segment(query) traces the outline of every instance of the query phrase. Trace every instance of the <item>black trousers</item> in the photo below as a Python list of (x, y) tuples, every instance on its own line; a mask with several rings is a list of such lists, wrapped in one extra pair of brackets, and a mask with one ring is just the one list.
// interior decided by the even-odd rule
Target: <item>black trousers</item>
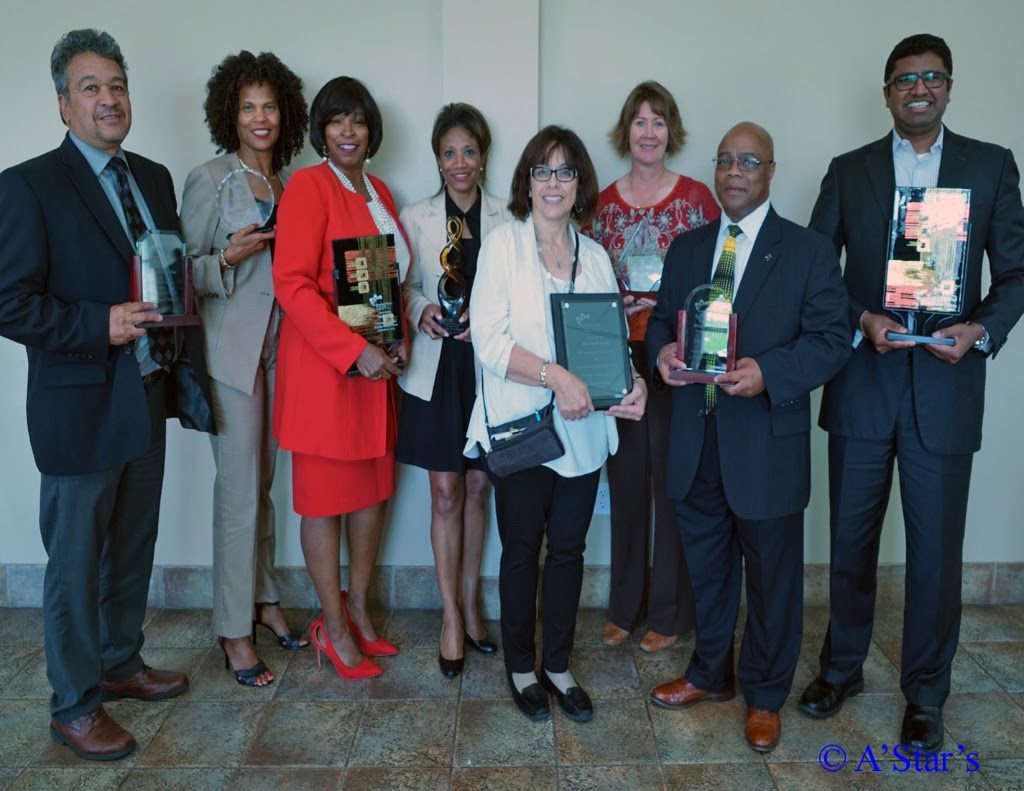
[(104, 471), (70, 476), (42, 475), (40, 494), (40, 529), (48, 560), (44, 578), (43, 605), (45, 651), (48, 679), (52, 687), (51, 714), (59, 720), (67, 723), (97, 708), (101, 703), (101, 680), (121, 681), (141, 669), (142, 632), (156, 540), (165, 455), (165, 422), (164, 383), (159, 379), (147, 388), (151, 422), (151, 445), (145, 454), (137, 460)]
[(901, 687), (908, 702), (920, 705), (942, 706), (950, 691), (951, 664), (958, 644), (961, 610), (962, 552), (973, 454), (942, 455), (928, 452), (921, 443), (916, 424), (911, 388), (907, 383), (892, 437), (877, 442), (830, 435), (829, 451), (831, 560), (829, 625), (820, 656), (820, 670), (826, 680), (839, 685), (860, 674), (870, 646), (875, 606), (879, 543), (892, 482), (894, 459), (898, 464), (906, 540), (905, 602), (902, 644)]
[(722, 484), (715, 418), (706, 417), (704, 443), (696, 477), (685, 499), (676, 501), (676, 512), (690, 570), (697, 612), (696, 643), (685, 677), (698, 688), (718, 692), (734, 687), (734, 634), (738, 613), (742, 576), (746, 575), (747, 612), (737, 672), (742, 692), (749, 707), (778, 711), (786, 701), (799, 658), (802, 630), (803, 580), (803, 512), (772, 519), (750, 520), (740, 518), (730, 510)]
[(583, 556), (601, 469), (578, 477), (563, 477), (544, 467), (537, 467), (504, 477), (490, 476), (495, 492), (496, 517), (502, 548), (499, 577), (502, 641), (506, 667), (511, 672), (524, 673), (536, 670), (535, 637), (538, 571), (538, 563), (542, 542), (547, 541), (541, 592), (542, 622), (542, 667), (552, 672), (565, 672), (569, 665), (583, 576)]
[[(617, 453), (608, 458), (606, 465), (611, 505), (611, 555), (608, 618), (619, 627), (631, 631), (646, 620), (647, 628), (664, 635), (676, 635), (689, 631), (695, 624), (693, 596), (682, 543), (675, 522), (674, 505), (666, 493), (665, 472), (672, 391), (651, 373), (644, 344), (635, 342), (631, 346), (633, 365), (648, 382), (649, 392), (645, 416), (639, 422), (618, 421), (619, 445)], [(654, 507), (653, 556), (651, 562), (651, 513), (652, 502)]]

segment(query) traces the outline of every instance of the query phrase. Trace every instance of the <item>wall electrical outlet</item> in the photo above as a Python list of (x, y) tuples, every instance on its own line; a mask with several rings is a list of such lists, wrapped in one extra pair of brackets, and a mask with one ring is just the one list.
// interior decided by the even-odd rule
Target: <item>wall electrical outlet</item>
[(609, 486), (607, 482), (603, 482), (599, 484), (593, 512), (596, 515), (610, 515), (610, 501)]

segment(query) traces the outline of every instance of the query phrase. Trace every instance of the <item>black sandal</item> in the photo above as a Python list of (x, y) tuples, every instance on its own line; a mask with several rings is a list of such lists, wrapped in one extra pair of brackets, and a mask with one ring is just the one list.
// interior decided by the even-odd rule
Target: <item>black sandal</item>
[(233, 670), (232, 671), (238, 684), (248, 687), (258, 688), (268, 686), (273, 683), (274, 679), (272, 679), (265, 684), (257, 684), (258, 677), (270, 671), (268, 667), (262, 660), (258, 660), (256, 664), (250, 668), (239, 670), (232, 669), (224, 644), (224, 637), (219, 637), (218, 642), (224, 654), (225, 669)]
[(309, 640), (304, 638), (301, 631), (293, 630), (284, 635), (277, 634), (269, 624), (265, 623), (262, 619), (262, 612), (265, 607), (274, 606), (280, 606), (280, 601), (270, 602), (255, 603), (255, 619), (253, 623), (253, 632), (252, 634), (254, 646), (256, 643), (256, 625), (263, 626), (272, 632), (280, 646), (284, 649), (289, 650), (297, 650), (309, 646)]

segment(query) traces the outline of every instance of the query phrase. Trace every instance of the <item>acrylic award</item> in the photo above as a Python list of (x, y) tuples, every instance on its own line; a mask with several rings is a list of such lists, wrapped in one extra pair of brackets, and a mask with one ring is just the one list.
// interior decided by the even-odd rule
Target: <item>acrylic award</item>
[(732, 309), (732, 304), (728, 294), (721, 287), (711, 284), (704, 284), (694, 289), (686, 298), (683, 309), (678, 313), (676, 358), (684, 362), (684, 367), (670, 371), (670, 378), (677, 381), (711, 383), (717, 375), (735, 369), (738, 318)]
[(155, 311), (161, 314), (164, 320), (158, 323), (139, 323), (139, 327), (163, 327), (200, 324), (194, 305), (192, 259), (186, 252), (186, 246), (180, 235), (172, 231), (147, 231), (136, 241), (136, 252), (131, 261), (129, 275), (129, 283), (131, 302), (151, 302), (157, 305)]

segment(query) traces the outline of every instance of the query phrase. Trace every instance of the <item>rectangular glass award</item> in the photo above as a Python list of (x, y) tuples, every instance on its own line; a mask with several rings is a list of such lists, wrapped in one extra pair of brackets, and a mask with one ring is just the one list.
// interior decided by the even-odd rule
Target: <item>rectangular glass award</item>
[(970, 189), (950, 188), (897, 187), (895, 191), (884, 284), (883, 307), (896, 314), (913, 335), (886, 333), (889, 340), (914, 340), (921, 343), (953, 343), (952, 339), (934, 339), (928, 334), (930, 322), (936, 324), (941, 317), (960, 314), (963, 302), (963, 286), (970, 232)]
[(627, 331), (621, 295), (617, 293), (599, 293), (579, 294), (551, 294), (552, 320), (554, 332), (557, 362), (586, 383), (595, 409), (605, 409), (620, 402), (631, 391), (632, 381), (627, 342)]
[(136, 241), (136, 253), (132, 258), (130, 266), (130, 301), (143, 301), (155, 303), (164, 321), (157, 323), (140, 323), (139, 327), (163, 327), (200, 324), (195, 311), (193, 291), (192, 257), (186, 254), (186, 246), (180, 235), (172, 231), (147, 231)]
[(704, 284), (691, 291), (684, 304), (684, 309), (678, 312), (676, 357), (684, 362), (685, 368), (671, 370), (670, 378), (677, 381), (711, 383), (718, 374), (731, 371), (735, 368), (738, 318), (732, 309), (731, 301), (721, 288), (712, 284)]
[(334, 265), (333, 274), (336, 310), (339, 317), (352, 329), (390, 354), (403, 340), (403, 329), (400, 280), (393, 234), (334, 239), (332, 243)]
[(659, 234), (656, 228), (646, 219), (642, 219), (626, 234), (626, 242), (613, 267), (622, 292), (638, 297), (655, 298), (660, 288), (663, 268), (662, 253), (658, 245)]

